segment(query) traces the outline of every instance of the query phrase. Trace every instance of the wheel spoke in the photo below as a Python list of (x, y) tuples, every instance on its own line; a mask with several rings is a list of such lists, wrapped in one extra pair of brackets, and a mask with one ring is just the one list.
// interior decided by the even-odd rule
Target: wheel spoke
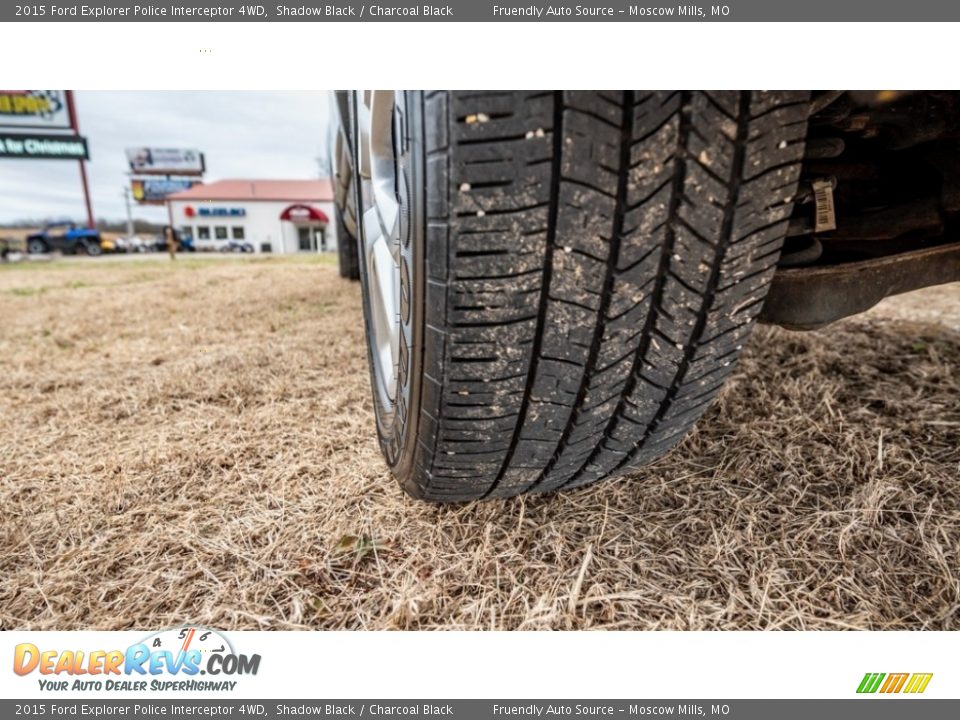
[(399, 297), (395, 282), (397, 271), (396, 263), (384, 238), (381, 238), (374, 246), (373, 251), (374, 255), (373, 262), (377, 282), (379, 286), (381, 296), (384, 301), (384, 306), (388, 316), (395, 319), (398, 314), (398, 308), (394, 299)]
[(399, 312), (400, 308), (399, 233), (400, 205), (397, 191), (396, 162), (393, 132), (395, 95), (391, 91), (364, 91), (359, 95), (357, 105), (358, 175), (362, 183), (362, 227), (364, 260), (366, 267), (366, 289), (370, 308), (371, 341), (378, 367), (376, 374), (382, 390), (382, 401), (389, 406), (396, 399), (400, 338)]

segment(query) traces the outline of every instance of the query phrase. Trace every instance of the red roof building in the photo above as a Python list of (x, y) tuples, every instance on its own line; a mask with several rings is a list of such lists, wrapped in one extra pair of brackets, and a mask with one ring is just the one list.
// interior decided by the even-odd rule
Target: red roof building
[(321, 202), (331, 202), (335, 199), (331, 179), (305, 180), (263, 180), (229, 179), (208, 183), (198, 184), (190, 189), (171, 195), (169, 199), (200, 201), (205, 200), (260, 201)]
[(166, 200), (171, 223), (184, 235), (191, 237), (197, 250), (251, 249), (255, 252), (285, 253), (334, 251), (336, 247), (332, 182), (328, 179), (306, 180), (286, 180), (228, 179), (196, 185), (187, 190), (169, 195)]

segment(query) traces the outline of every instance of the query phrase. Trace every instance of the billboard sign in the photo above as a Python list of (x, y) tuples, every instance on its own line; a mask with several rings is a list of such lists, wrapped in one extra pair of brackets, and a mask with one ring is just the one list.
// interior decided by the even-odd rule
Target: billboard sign
[(72, 125), (65, 91), (59, 90), (0, 90), (0, 128), (59, 130), (71, 129)]
[(81, 160), (89, 160), (89, 155), (86, 138), (78, 136), (47, 134), (17, 134), (0, 132), (0, 158), (39, 159), (64, 160), (64, 159)]
[(183, 178), (132, 178), (131, 183), (131, 190), (134, 200), (141, 204), (162, 204), (169, 195), (189, 189), (198, 183), (198, 180)]
[(203, 154), (195, 149), (141, 147), (139, 148), (127, 148), (126, 153), (131, 173), (138, 174), (187, 175), (202, 175), (205, 171)]

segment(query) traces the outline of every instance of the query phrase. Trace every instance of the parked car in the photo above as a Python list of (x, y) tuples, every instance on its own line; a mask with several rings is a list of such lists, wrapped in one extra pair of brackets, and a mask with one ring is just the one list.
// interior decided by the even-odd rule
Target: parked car
[(129, 252), (134, 252), (138, 253), (147, 252), (151, 249), (146, 241), (138, 235), (133, 236), (128, 238), (124, 238), (124, 241), (127, 246)]
[(193, 244), (196, 251), (203, 252), (214, 252), (221, 251), (228, 242), (226, 238), (220, 239), (216, 239), (212, 237), (203, 238), (199, 237), (194, 239)]
[(219, 252), (251, 253), (255, 251), (254, 246), (249, 242), (230, 239), (232, 240), (222, 241), (219, 248)]
[(832, 91), (414, 92), (360, 91), (335, 94), (339, 124), (334, 157), (342, 275), (360, 279), (377, 431), (386, 462), (408, 493), (434, 501), (459, 501), (558, 490), (636, 471), (676, 446), (724, 386), (757, 320), (795, 329), (816, 328), (867, 309), (889, 295), (960, 279), (960, 152), (955, 144), (960, 121), (960, 92)]
[(27, 249), (30, 254), (42, 254), (57, 250), (69, 254), (84, 253), (91, 256), (101, 255), (103, 251), (100, 232), (71, 222), (48, 223), (40, 232), (31, 234), (27, 238)]
[[(116, 237), (113, 241), (113, 252), (123, 253), (136, 252), (135, 240), (140, 240), (134, 236), (132, 237)], [(106, 246), (103, 250), (107, 251)]]

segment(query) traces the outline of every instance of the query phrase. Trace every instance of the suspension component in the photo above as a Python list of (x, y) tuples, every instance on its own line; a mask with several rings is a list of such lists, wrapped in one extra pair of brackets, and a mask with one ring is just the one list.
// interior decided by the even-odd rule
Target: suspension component
[(909, 93), (894, 91), (822, 91), (813, 95), (810, 106), (811, 115), (801, 177), (776, 274), (761, 319), (795, 329), (814, 328), (864, 310), (888, 296), (931, 285), (960, 280), (960, 92)]

